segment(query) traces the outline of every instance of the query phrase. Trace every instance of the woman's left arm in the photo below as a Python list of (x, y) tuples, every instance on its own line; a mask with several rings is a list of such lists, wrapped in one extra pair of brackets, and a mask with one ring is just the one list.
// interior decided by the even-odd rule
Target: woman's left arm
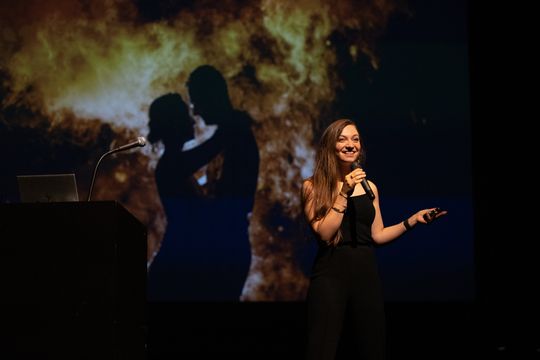
[[(373, 205), (375, 209), (375, 217), (371, 227), (371, 234), (374, 242), (380, 245), (385, 244), (394, 240), (402, 235), (411, 228), (415, 226), (419, 223), (426, 224), (429, 222), (425, 219), (424, 215), (429, 213), (436, 208), (432, 208), (420, 210), (400, 223), (386, 227), (385, 228), (381, 213), (379, 201), (379, 196), (377, 187), (370, 180), (369, 182), (371, 187), (375, 195), (375, 199), (373, 201)], [(430, 222), (437, 218), (446, 214), (446, 211), (440, 211), (432, 218), (428, 218)]]

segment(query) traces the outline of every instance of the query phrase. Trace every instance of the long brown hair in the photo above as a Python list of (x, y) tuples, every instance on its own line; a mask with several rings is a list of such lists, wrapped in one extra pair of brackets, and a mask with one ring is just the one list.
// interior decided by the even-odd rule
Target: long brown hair
[[(311, 191), (304, 191), (302, 194), (302, 206), (304, 206), (308, 200), (312, 200), (314, 218), (306, 220), (310, 223), (319, 220), (325, 216), (332, 207), (335, 202), (338, 195), (337, 181), (342, 180), (338, 159), (335, 153), (336, 144), (343, 130), (346, 126), (353, 125), (357, 129), (356, 123), (349, 119), (340, 119), (331, 123), (322, 134), (316, 154), (314, 172), (312, 176), (306, 180), (311, 181), (312, 185)], [(337, 245), (342, 237), (341, 230), (339, 230), (330, 244)], [(364, 159), (364, 146), (360, 136), (360, 159)]]

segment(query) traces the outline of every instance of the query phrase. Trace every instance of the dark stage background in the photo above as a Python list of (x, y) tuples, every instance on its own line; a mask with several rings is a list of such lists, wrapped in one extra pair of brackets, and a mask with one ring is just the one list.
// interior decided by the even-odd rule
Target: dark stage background
[[(480, 126), (482, 119), (501, 115), (479, 95), (486, 90), (490, 57), (480, 46), (490, 37), (480, 28), (481, 11), (465, 1), (297, 2), (288, 4), (268, 1), (126, 1), (90, 2), (65, 0), (52, 3), (25, 1), (2, 5), (0, 152), (0, 202), (19, 202), (15, 174), (76, 173), (81, 198), (86, 199), (93, 168), (100, 154), (148, 133), (148, 108), (153, 99), (167, 92), (178, 92), (187, 100), (185, 84), (190, 72), (199, 65), (212, 64), (220, 70), (227, 81), (234, 106), (251, 114), (261, 159), (254, 210), (246, 227), (252, 257), (248, 273), (237, 297), (226, 301), (218, 290), (194, 301), (164, 287), (148, 296), (148, 358), (231, 354), (241, 358), (301, 358), (304, 328), (303, 302), (314, 249), (303, 230), (298, 196), (301, 179), (310, 175), (317, 138), (326, 123), (343, 116), (356, 120), (367, 147), (366, 172), (379, 188), (385, 224), (396, 223), (421, 208), (440, 206), (450, 213), (433, 226), (419, 228), (377, 251), (388, 309), (390, 357), (453, 358), (467, 352), (475, 354), (485, 351), (497, 357), (506, 352), (497, 345), (532, 348), (536, 334), (507, 331), (507, 324), (521, 326), (521, 319), (537, 316), (529, 296), (514, 314), (516, 301), (510, 294), (521, 288), (511, 281), (516, 272), (496, 266), (504, 253), (512, 266), (515, 256), (502, 245), (513, 233), (503, 225), (494, 237), (489, 231), (501, 203), (494, 203), (489, 194), (496, 189), (487, 172), (498, 163), (476, 140), (506, 135), (505, 130)], [(153, 171), (163, 149), (158, 145), (112, 156), (101, 165), (93, 196), (95, 200), (118, 200), (148, 227), (148, 272), (161, 248), (168, 223), (194, 232), (193, 222), (166, 216), (156, 188)], [(208, 255), (193, 248), (190, 256), (195, 274), (208, 259)], [(218, 255), (210, 258), (225, 265), (236, 262), (233, 252), (225, 258)], [(225, 228), (219, 230), (224, 242), (235, 243)], [(200, 118), (196, 120), (201, 134), (211, 131)], [(169, 267), (178, 259), (169, 253)], [(218, 226), (200, 222), (198, 226)]]

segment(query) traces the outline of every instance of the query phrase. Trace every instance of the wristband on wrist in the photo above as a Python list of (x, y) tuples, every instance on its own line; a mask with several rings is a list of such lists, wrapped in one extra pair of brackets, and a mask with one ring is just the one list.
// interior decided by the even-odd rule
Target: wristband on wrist
[(347, 207), (346, 207), (342, 210), (337, 209), (339, 208), (333, 207), (332, 206), (332, 210), (333, 210), (339, 213), (344, 214), (346, 211)]
[(409, 224), (408, 219), (405, 219), (403, 222), (404, 225), (407, 231), (412, 229), (413, 227)]

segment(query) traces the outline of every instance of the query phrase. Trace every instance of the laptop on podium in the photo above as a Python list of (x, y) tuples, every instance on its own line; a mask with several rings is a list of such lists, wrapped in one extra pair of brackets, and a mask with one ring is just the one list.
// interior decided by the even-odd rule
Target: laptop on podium
[(54, 174), (32, 175), (17, 175), (17, 180), (19, 189), (20, 201), (24, 203), (65, 202), (74, 202), (79, 201), (78, 191), (77, 190), (75, 174), (70, 173), (66, 174)]

